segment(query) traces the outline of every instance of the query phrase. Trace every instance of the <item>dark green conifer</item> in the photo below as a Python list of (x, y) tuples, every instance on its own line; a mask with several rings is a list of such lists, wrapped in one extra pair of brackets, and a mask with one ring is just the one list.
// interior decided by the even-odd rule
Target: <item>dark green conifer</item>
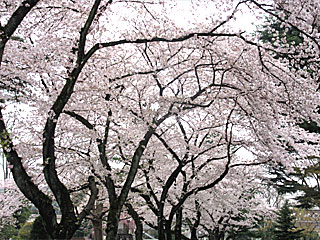
[(35, 220), (32, 226), (31, 232), (30, 235), (30, 240), (40, 240), (51, 239), (48, 233), (47, 233), (43, 224), (43, 221), (41, 216), (38, 216)]
[(304, 230), (302, 229), (298, 229), (295, 225), (295, 220), (296, 220), (293, 212), (287, 200), (285, 203), (277, 213), (277, 219), (275, 225), (274, 236), (273, 240), (290, 240), (299, 239), (303, 236), (301, 232)]

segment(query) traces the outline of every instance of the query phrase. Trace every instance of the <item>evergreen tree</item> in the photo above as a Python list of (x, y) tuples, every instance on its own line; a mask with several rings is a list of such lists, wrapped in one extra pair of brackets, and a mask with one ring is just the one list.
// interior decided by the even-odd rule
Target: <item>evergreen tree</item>
[[(299, 195), (295, 199), (298, 203), (295, 207), (304, 208), (320, 207), (320, 186), (313, 183), (320, 181), (320, 158), (317, 156), (309, 156), (308, 159), (313, 164), (305, 168), (301, 168), (295, 167), (290, 173), (285, 166), (280, 165), (271, 167), (270, 172), (273, 176), (270, 180), (277, 189), (279, 194), (294, 193), (299, 192)], [(262, 28), (258, 33), (260, 40), (265, 43), (270, 43), (273, 47), (278, 48), (287, 44), (290, 46), (292, 51), (290, 53), (278, 51), (274, 58), (285, 59), (289, 61), (290, 68), (297, 69), (295, 70), (303, 69), (308, 73), (312, 75), (312, 71), (310, 65), (316, 66), (320, 71), (320, 61), (316, 62), (310, 54), (305, 58), (295, 57), (300, 54), (301, 48), (295, 48), (304, 42), (303, 34), (294, 26), (291, 27), (285, 26), (278, 20), (274, 18), (267, 18), (265, 23)], [(311, 119), (301, 119), (300, 127), (311, 133), (320, 134), (320, 126), (318, 126), (316, 122)], [(288, 152), (295, 152), (295, 149), (288, 143), (284, 143), (287, 147)], [(315, 147), (316, 143), (308, 142), (311, 148)], [(318, 79), (319, 85), (318, 89), (320, 89), (320, 79)], [(320, 26), (313, 26), (316, 28), (320, 28)], [(320, 112), (320, 106), (318, 108)], [(311, 179), (314, 181), (309, 181)]]
[(38, 216), (35, 220), (32, 226), (32, 228), (30, 234), (30, 240), (43, 239), (51, 239), (48, 233), (47, 233), (43, 224), (43, 221), (41, 216)]
[(14, 223), (6, 224), (0, 228), (0, 239), (15, 239), (17, 236), (19, 231), (24, 225), (27, 221), (31, 214), (31, 207), (29, 206), (23, 206), (18, 209), (18, 210), (14, 212), (13, 216), (15, 220), (15, 222)]
[(287, 200), (280, 210), (276, 213), (277, 215), (277, 219), (275, 225), (274, 236), (273, 240), (290, 240), (299, 239), (302, 237), (302, 233), (303, 229), (298, 229), (295, 225), (295, 217), (293, 213), (292, 209), (290, 209), (290, 205)]
[(18, 233), (17, 238), (13, 238), (16, 240), (26, 240), (31, 239), (29, 240), (33, 239), (32, 240), (34, 239), (30, 238), (30, 234), (32, 227), (32, 223), (30, 222), (26, 222), (20, 229)]
[(23, 206), (16, 211), (13, 215), (13, 216), (16, 220), (16, 228), (19, 229), (25, 224), (31, 215), (32, 213), (30, 204), (29, 206)]

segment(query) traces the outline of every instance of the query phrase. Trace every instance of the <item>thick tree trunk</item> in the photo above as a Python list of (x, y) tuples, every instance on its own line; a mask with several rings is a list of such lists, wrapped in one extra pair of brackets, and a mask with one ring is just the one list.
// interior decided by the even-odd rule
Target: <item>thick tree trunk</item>
[(163, 216), (158, 216), (158, 237), (159, 239), (163, 239), (165, 240), (165, 229), (164, 225)]
[(138, 214), (130, 203), (126, 203), (125, 206), (127, 207), (129, 215), (131, 216), (135, 223), (136, 228), (135, 233), (135, 240), (143, 240), (143, 224), (141, 220), (141, 219)]
[(199, 228), (201, 218), (201, 214), (200, 209), (199, 211), (200, 206), (197, 200), (195, 202), (195, 208), (197, 212), (197, 218), (193, 225), (192, 226), (191, 236), (191, 240), (195, 240), (199, 239), (197, 237), (198, 226)]
[(158, 216), (158, 239), (168, 240), (172, 240), (171, 222), (171, 221), (166, 220), (162, 214), (162, 211), (160, 211), (158, 212), (162, 215)]
[(224, 233), (223, 233), (218, 230), (213, 230), (215, 231), (210, 231), (209, 234), (209, 240), (224, 240)]
[[(140, 160), (149, 141), (151, 137), (154, 133), (155, 129), (150, 127), (144, 136), (143, 140), (140, 141), (138, 146), (133, 155), (130, 168), (127, 177), (119, 195), (117, 196), (114, 183), (110, 176), (105, 176), (105, 185), (108, 191), (110, 207), (109, 212), (107, 219), (107, 227), (106, 231), (107, 235), (107, 240), (112, 240), (116, 239), (120, 216), (122, 208), (125, 203), (135, 177), (138, 170)], [(108, 170), (111, 170), (104, 153), (107, 140), (107, 136), (106, 136), (99, 148), (100, 154), (100, 159), (102, 163), (106, 166)], [(160, 125), (170, 114), (167, 114), (157, 121), (156, 126)]]
[(163, 215), (163, 211), (164, 205), (162, 202), (159, 202), (158, 207), (158, 214), (157, 218), (158, 228), (158, 238), (161, 239), (165, 240), (166, 239), (165, 234), (165, 219)]
[(117, 236), (119, 222), (121, 209), (119, 211), (119, 205), (118, 207), (117, 202), (110, 204), (109, 212), (107, 218), (107, 224), (106, 233), (107, 235), (106, 240), (116, 240)]
[(103, 205), (102, 203), (98, 203), (93, 211), (94, 219), (93, 217), (92, 222), (94, 230), (94, 240), (102, 240), (103, 238), (102, 222), (103, 212)]
[(191, 234), (191, 240), (198, 240), (197, 235), (197, 229), (195, 228), (193, 228)]
[[(52, 204), (52, 200), (38, 188), (38, 186), (34, 184), (31, 178), (25, 170), (22, 164), (22, 160), (14, 149), (12, 141), (8, 133), (7, 132), (0, 108), (0, 133), (0, 142), (5, 143), (2, 147), (8, 162), (13, 166), (11, 169), (12, 174), (17, 185), (21, 191), (39, 210), (39, 212), (42, 217), (47, 233), (54, 239), (70, 239), (79, 226), (82, 220), (92, 208), (98, 193), (96, 188), (94, 178), (89, 176), (89, 187), (91, 191), (91, 196), (85, 208), (75, 220), (68, 217), (74, 213), (73, 205), (67, 210), (71, 211), (67, 214), (62, 210), (62, 218), (60, 223), (58, 225), (56, 214)], [(63, 201), (65, 196), (61, 196), (61, 200)]]
[(182, 235), (181, 237), (182, 231), (181, 233), (182, 229), (182, 207), (177, 211), (176, 216), (175, 232), (175, 239), (182, 239)]
[(217, 240), (215, 235), (213, 231), (212, 233), (210, 230), (209, 235), (209, 240)]
[(165, 224), (166, 239), (167, 240), (172, 240), (172, 233), (171, 228), (172, 222), (167, 220), (166, 219)]
[(102, 240), (103, 238), (102, 224), (102, 220), (100, 219), (96, 219), (92, 220), (92, 221), (94, 232), (94, 240)]

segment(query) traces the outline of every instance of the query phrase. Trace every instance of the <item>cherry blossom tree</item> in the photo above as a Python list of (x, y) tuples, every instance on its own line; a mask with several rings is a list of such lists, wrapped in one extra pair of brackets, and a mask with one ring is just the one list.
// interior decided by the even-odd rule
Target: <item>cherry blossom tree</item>
[[(22, 21), (25, 17), (30, 11), (39, 1), (40, 0), (27, 0), (22, 3), (14, 12), (10, 17), (6, 24), (3, 26), (0, 25), (0, 64), (1, 64), (3, 56), (5, 46), (8, 41), (12, 36), (16, 29), (18, 28)], [(7, 7), (16, 7), (17, 2), (16, 4), (14, 1), (5, 1), (1, 4), (6, 6)], [(2, 11), (0, 12), (5, 12), (5, 10), (1, 9)]]
[[(190, 3), (190, 15), (178, 1), (84, 1), (45, 1), (6, 1), (1, 4), (1, 11), (7, 11), (1, 33), (1, 76), (4, 87), (1, 92), (0, 124), (2, 148), (12, 169), (12, 174), (20, 190), (39, 210), (48, 233), (53, 238), (70, 238), (86, 216), (90, 213), (98, 196), (97, 183), (104, 189), (99, 196), (107, 195), (107, 239), (115, 239), (121, 212), (131, 190), (144, 177), (146, 190), (154, 193), (153, 200), (159, 214), (159, 232), (164, 230), (162, 217), (167, 216), (168, 227), (183, 206), (196, 195), (216, 187), (229, 175), (232, 169), (277, 162), (287, 156), (288, 165), (297, 159), (286, 151), (284, 141), (301, 147), (299, 156), (307, 156), (311, 151), (303, 146), (303, 142), (297, 140), (315, 137), (295, 126), (302, 119), (319, 119), (314, 107), (320, 103), (315, 91), (317, 84), (313, 76), (292, 72), (287, 63), (273, 58), (271, 48), (261, 46), (247, 35), (231, 27), (241, 6), (255, 6), (270, 14), (263, 3), (252, 1), (199, 1)], [(188, 24), (181, 27), (177, 20), (179, 11), (185, 11)], [(88, 194), (82, 204), (76, 204), (74, 193), (80, 191)], [(197, 10), (214, 7), (216, 15), (209, 14), (203, 19)], [(62, 216), (59, 224), (52, 204), (52, 198), (58, 203)], [(242, 148), (251, 153), (251, 158), (240, 158), (238, 152)], [(10, 110), (12, 106), (28, 106), (24, 113)], [(14, 128), (9, 132), (5, 122), (15, 119)], [(171, 211), (165, 205), (165, 201), (171, 201)], [(19, 21), (10, 22), (17, 12)]]
[[(1, 181), (1, 192), (0, 199), (1, 209), (2, 209), (0, 218), (2, 227), (4, 223), (14, 220), (12, 218), (15, 211), (20, 207), (26, 204), (27, 202), (25, 198), (17, 188), (16, 184), (12, 183), (9, 178), (9, 167), (7, 163), (3, 161), (2, 165), (4, 181)], [(0, 67), (2, 60), (5, 46), (8, 41), (12, 36), (14, 32), (18, 27), (23, 19), (36, 4), (39, 1), (34, 1), (25, 1), (12, 15), (9, 19), (5, 26), (0, 26)], [(8, 90), (6, 85), (1, 81), (1, 89), (6, 89)]]
[[(253, 159), (244, 163), (237, 153), (240, 147), (249, 143), (239, 137), (234, 138), (232, 144), (229, 139), (233, 135), (224, 126), (220, 126), (221, 122), (213, 121), (224, 118), (212, 108), (204, 113), (200, 111), (191, 119), (189, 115), (186, 119), (180, 118), (175, 119), (178, 123), (171, 122), (168, 129), (159, 134), (155, 134), (163, 146), (163, 150), (158, 144), (152, 142), (151, 146), (156, 146), (152, 151), (148, 158), (143, 160), (135, 185), (131, 190), (145, 202), (143, 206), (136, 196), (130, 197), (138, 202), (132, 205), (142, 207), (138, 210), (141, 216), (145, 219), (147, 224), (157, 229), (159, 237), (165, 239), (171, 239), (172, 229), (175, 228), (175, 239), (181, 239), (182, 223), (189, 222), (190, 230), (194, 240), (200, 224), (209, 232), (214, 232), (214, 229), (220, 229), (223, 233), (222, 228), (234, 226), (231, 222), (239, 216), (241, 210), (245, 211), (245, 204), (250, 210), (247, 217), (241, 216), (246, 219), (238, 220), (238, 225), (248, 226), (257, 220), (251, 221), (257, 214), (258, 209), (263, 212), (260, 208), (252, 207), (263, 203), (260, 198), (255, 199), (253, 193), (258, 185), (258, 175), (262, 173), (259, 169), (245, 169), (250, 165), (262, 164), (261, 160)], [(179, 134), (181, 137), (180, 144), (176, 144)], [(168, 165), (168, 161), (173, 161), (177, 163)], [(246, 171), (252, 171), (251, 177)], [(226, 123), (229, 124), (228, 114)]]
[(27, 199), (24, 196), (19, 190), (16, 185), (12, 180), (8, 179), (7, 179), (1, 184), (0, 193), (0, 205), (2, 210), (0, 216), (0, 229), (6, 224), (14, 222), (15, 220), (13, 216), (16, 211), (22, 207), (27, 205), (28, 203)]
[[(259, 9), (277, 21), (281, 23), (281, 28), (286, 28), (286, 31), (293, 30), (298, 33), (303, 40), (300, 44), (292, 45), (288, 42), (286, 36), (280, 34), (274, 36), (277, 42), (274, 42), (274, 46), (279, 47), (281, 51), (286, 52), (290, 56), (297, 59), (304, 59), (305, 63), (309, 62), (314, 68), (319, 66), (319, 54), (320, 50), (319, 41), (319, 28), (320, 22), (318, 14), (320, 7), (318, 1), (301, 1), (297, 2), (293, 1), (283, 1), (279, 0), (271, 1), (249, 1), (254, 7)], [(277, 32), (274, 29), (273, 32)], [(287, 45), (283, 45), (284, 42)], [(317, 70), (316, 68), (311, 70)]]
[[(300, 70), (304, 69), (307, 74), (315, 75), (316, 81), (320, 66), (320, 62), (315, 59), (318, 51), (313, 39), (306, 35), (303, 31), (311, 31), (299, 24), (293, 24), (292, 13), (286, 10), (283, 17), (275, 12), (270, 19), (266, 23), (260, 34), (262, 40), (269, 43), (276, 43), (272, 46), (275, 50), (282, 49), (276, 57), (285, 58), (289, 61), (290, 67), (296, 70)], [(274, 177), (272, 181), (280, 194), (289, 193), (299, 193), (295, 198), (298, 202), (300, 207), (310, 208), (312, 206), (317, 204), (317, 188), (315, 183), (319, 181), (316, 171), (319, 162), (319, 156), (315, 155), (310, 155), (304, 162), (304, 166), (294, 168), (289, 170), (282, 166), (272, 166), (270, 172)], [(316, 37), (316, 33), (319, 29), (318, 21), (315, 14), (317, 10), (317, 5), (306, 6), (306, 9), (315, 7), (312, 14), (305, 19), (300, 19), (301, 23), (308, 21), (312, 29), (311, 33)], [(319, 134), (319, 126), (311, 119), (306, 119), (298, 125), (311, 133)], [(309, 148), (313, 148), (314, 143), (309, 139)], [(287, 149), (291, 152), (295, 151), (292, 145)], [(277, 8), (289, 7), (284, 5)], [(271, 11), (264, 5), (265, 10)], [(302, 11), (310, 11), (305, 9)], [(309, 70), (309, 64), (311, 67)], [(288, 51), (283, 51), (287, 49)]]

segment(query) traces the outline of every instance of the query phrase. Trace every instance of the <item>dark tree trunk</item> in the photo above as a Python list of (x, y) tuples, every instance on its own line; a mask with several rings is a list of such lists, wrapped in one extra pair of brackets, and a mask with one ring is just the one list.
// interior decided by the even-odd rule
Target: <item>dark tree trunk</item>
[(93, 219), (92, 221), (94, 232), (94, 240), (102, 240), (103, 238), (102, 223), (102, 219)]
[(165, 224), (166, 240), (172, 240), (172, 233), (171, 229), (172, 221), (170, 221), (166, 220), (165, 223)]
[[(74, 69), (68, 80), (51, 108), (54, 114), (53, 118), (48, 118), (45, 126), (43, 138), (44, 141), (43, 146), (44, 174), (46, 182), (52, 191), (59, 205), (62, 215), (60, 223), (57, 222), (57, 217), (54, 209), (52, 205), (52, 200), (45, 194), (34, 184), (22, 165), (22, 161), (18, 154), (15, 150), (12, 142), (6, 129), (0, 109), (0, 122), (1, 142), (7, 143), (2, 146), (5, 154), (9, 163), (13, 166), (11, 170), (15, 181), (17, 185), (22, 192), (39, 210), (39, 212), (43, 219), (45, 227), (49, 235), (54, 239), (70, 239), (81, 223), (83, 219), (93, 207), (97, 192), (93, 178), (89, 179), (89, 184), (92, 194), (84, 210), (76, 217), (74, 207), (70, 197), (69, 191), (59, 179), (55, 168), (54, 137), (56, 127), (56, 123), (64, 107), (71, 96), (75, 82), (83, 66)], [(40, 0), (25, 0), (12, 15), (5, 26), (0, 28), (0, 65), (1, 63), (5, 45), (24, 18), (29, 12)], [(97, 8), (100, 2), (96, 0), (96, 3), (90, 14), (95, 15)], [(90, 18), (87, 22), (88, 27), (84, 28), (87, 31), (91, 22)], [(81, 35), (86, 36), (87, 32), (82, 32)], [(84, 60), (79, 58), (78, 61)]]
[[(126, 180), (122, 188), (119, 196), (117, 196), (115, 188), (113, 181), (110, 176), (106, 176), (105, 185), (108, 191), (110, 207), (109, 212), (107, 219), (107, 227), (106, 231), (107, 235), (107, 240), (112, 240), (116, 239), (119, 222), (121, 210), (126, 200), (132, 184), (135, 178), (138, 168), (141, 157), (149, 141), (155, 130), (154, 128), (150, 128), (144, 136), (143, 140), (140, 141), (138, 146), (132, 158), (130, 169), (127, 176)], [(167, 118), (165, 117), (157, 122), (159, 124)], [(100, 155), (103, 156), (103, 154)], [(101, 149), (100, 152), (101, 154)]]
[(175, 239), (182, 239), (182, 235), (181, 237), (182, 231), (181, 233), (182, 229), (182, 207), (179, 207), (181, 208), (177, 211), (176, 216), (175, 232)]
[(209, 240), (217, 240), (215, 235), (214, 232), (210, 231), (209, 234)]
[(209, 240), (223, 240), (224, 238), (224, 233), (220, 231), (217, 229), (214, 230), (209, 232)]
[(103, 205), (102, 203), (98, 203), (93, 211), (93, 217), (92, 222), (94, 230), (94, 240), (102, 240), (103, 238), (102, 222), (103, 212)]
[[(66, 216), (64, 211), (62, 214), (62, 218), (59, 224), (57, 222), (57, 217), (54, 209), (52, 204), (52, 200), (37, 187), (33, 182), (26, 172), (22, 164), (22, 160), (14, 149), (12, 141), (7, 131), (5, 126), (0, 107), (0, 132), (3, 134), (0, 134), (0, 139), (2, 143), (6, 143), (2, 147), (5, 154), (8, 162), (12, 165), (11, 171), (15, 181), (18, 187), (25, 196), (27, 198), (38, 208), (39, 212), (43, 219), (46, 230), (50, 236), (54, 239), (70, 239), (79, 226), (83, 218), (85, 217), (92, 207), (95, 199), (97, 196), (97, 190), (95, 186), (94, 178), (90, 178), (89, 183), (90, 181), (91, 196), (89, 201), (87, 205), (80, 215), (78, 219), (74, 221)], [(73, 204), (69, 210), (71, 215), (73, 210)], [(60, 197), (63, 199), (64, 195)]]
[(136, 228), (135, 233), (135, 239), (138, 240), (143, 240), (143, 224), (141, 220), (141, 219), (138, 214), (130, 203), (126, 203), (125, 206), (127, 207), (129, 215), (131, 216), (135, 223)]
[(199, 239), (197, 237), (197, 231), (200, 224), (201, 217), (201, 213), (199, 209), (200, 207), (200, 206), (197, 200), (195, 200), (195, 208), (197, 212), (197, 218), (193, 225), (192, 226), (191, 236), (191, 240), (195, 240)]
[(160, 216), (158, 216), (158, 238), (161, 239), (165, 239), (163, 240), (167, 239), (165, 237), (165, 227), (164, 220), (162, 214), (163, 213), (159, 213)]
[(116, 202), (112, 204), (110, 204), (109, 212), (107, 218), (107, 224), (106, 233), (107, 235), (106, 240), (116, 240), (117, 236), (118, 227), (119, 223), (121, 209), (119, 209), (119, 207)]
[(192, 228), (191, 236), (191, 240), (198, 240), (197, 235), (197, 229), (196, 228)]
[(158, 222), (157, 220), (158, 226), (158, 237), (159, 239), (168, 240), (167, 238), (166, 229), (166, 220), (163, 214), (164, 208), (164, 204), (163, 202), (159, 202), (158, 205)]

